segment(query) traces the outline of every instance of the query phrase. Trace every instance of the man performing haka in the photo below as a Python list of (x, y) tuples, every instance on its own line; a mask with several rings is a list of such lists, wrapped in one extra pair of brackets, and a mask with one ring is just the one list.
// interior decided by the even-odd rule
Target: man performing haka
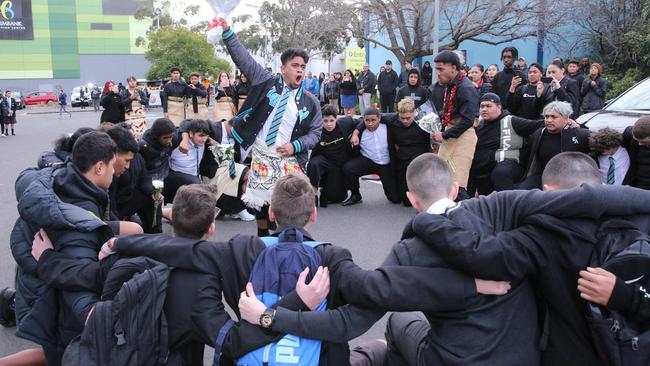
[(164, 87), (161, 96), (161, 100), (163, 108), (164, 116), (173, 122), (176, 127), (180, 126), (181, 122), (186, 119), (185, 102), (185, 98), (187, 91), (187, 83), (181, 80), (181, 71), (178, 67), (174, 67), (170, 70), (171, 74), (171, 79)]
[[(279, 178), (291, 172), (303, 172), (308, 159), (308, 152), (319, 142), (323, 124), (319, 101), (312, 95), (304, 92), (301, 86), (309, 56), (304, 50), (288, 49), (282, 53), (280, 75), (275, 76), (254, 60), (225, 21), (220, 19), (223, 30), (222, 39), (235, 64), (248, 79), (251, 87), (246, 100), (240, 108), (240, 112), (233, 120), (232, 134), (236, 142), (246, 153), (242, 155), (242, 160), (252, 149), (252, 161), (248, 187), (242, 199), (248, 206), (257, 210), (258, 235), (267, 236), (269, 227), (268, 211), (274, 186)], [(216, 29), (208, 32), (208, 42), (214, 45), (218, 42)]]

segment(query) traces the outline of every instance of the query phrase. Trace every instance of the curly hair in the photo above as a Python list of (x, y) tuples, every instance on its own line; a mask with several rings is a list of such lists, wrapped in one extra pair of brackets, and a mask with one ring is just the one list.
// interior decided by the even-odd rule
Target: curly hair
[(621, 133), (611, 128), (603, 128), (591, 134), (589, 140), (590, 149), (597, 153), (602, 153), (607, 150), (614, 148), (618, 148), (622, 143), (623, 137)]

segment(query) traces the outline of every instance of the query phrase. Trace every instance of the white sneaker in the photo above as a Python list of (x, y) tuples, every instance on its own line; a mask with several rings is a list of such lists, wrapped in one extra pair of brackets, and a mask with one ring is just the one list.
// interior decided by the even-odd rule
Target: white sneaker
[(232, 216), (233, 219), (239, 219), (243, 221), (251, 221), (255, 220), (255, 216), (250, 214), (246, 209), (245, 209), (240, 212)]

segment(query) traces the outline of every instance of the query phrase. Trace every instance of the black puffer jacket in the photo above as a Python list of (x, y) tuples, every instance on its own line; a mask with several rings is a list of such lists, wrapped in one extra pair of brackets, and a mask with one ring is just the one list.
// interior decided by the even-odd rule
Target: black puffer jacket
[(178, 147), (181, 141), (179, 132), (175, 134), (172, 141), (172, 146), (164, 146), (160, 144), (156, 138), (152, 135), (151, 130), (147, 130), (139, 142), (140, 153), (143, 157), (148, 175), (154, 179), (158, 179), (163, 180), (169, 174), (170, 166), (170, 159), (172, 151), (177, 147)]
[(20, 217), (17, 221), (11, 233), (10, 243), (13, 256), (18, 265), (16, 280), (16, 314), (18, 323), (16, 335), (44, 346), (61, 350), (82, 330), (84, 320), (91, 305), (97, 301), (96, 294), (87, 292), (62, 292), (49, 288), (38, 278), (35, 259), (31, 255), (32, 239), (39, 228), (45, 229), (56, 250), (74, 257), (81, 261), (95, 262), (101, 245), (110, 237), (111, 231), (107, 225), (98, 218), (103, 215), (107, 200), (106, 192), (98, 188), (88, 181), (74, 165), (69, 163), (58, 167), (40, 170), (30, 169), (22, 172), (17, 179), (15, 187)]

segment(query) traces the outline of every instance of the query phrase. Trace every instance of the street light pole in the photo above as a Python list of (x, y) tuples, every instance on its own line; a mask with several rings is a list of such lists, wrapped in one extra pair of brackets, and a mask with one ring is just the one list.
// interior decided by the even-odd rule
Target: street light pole
[(434, 28), (433, 43), (434, 41), (433, 49), (433, 53), (434, 57), (438, 54), (439, 50), (439, 36), (440, 28), (439, 30), (440, 8), (440, 0), (435, 0), (434, 3)]
[[(439, 27), (440, 11), (440, 0), (434, 0), (434, 14), (433, 47), (433, 54), (434, 58), (439, 52), (439, 35), (440, 31)], [(434, 81), (437, 81), (437, 76), (435, 71), (432, 76)]]

